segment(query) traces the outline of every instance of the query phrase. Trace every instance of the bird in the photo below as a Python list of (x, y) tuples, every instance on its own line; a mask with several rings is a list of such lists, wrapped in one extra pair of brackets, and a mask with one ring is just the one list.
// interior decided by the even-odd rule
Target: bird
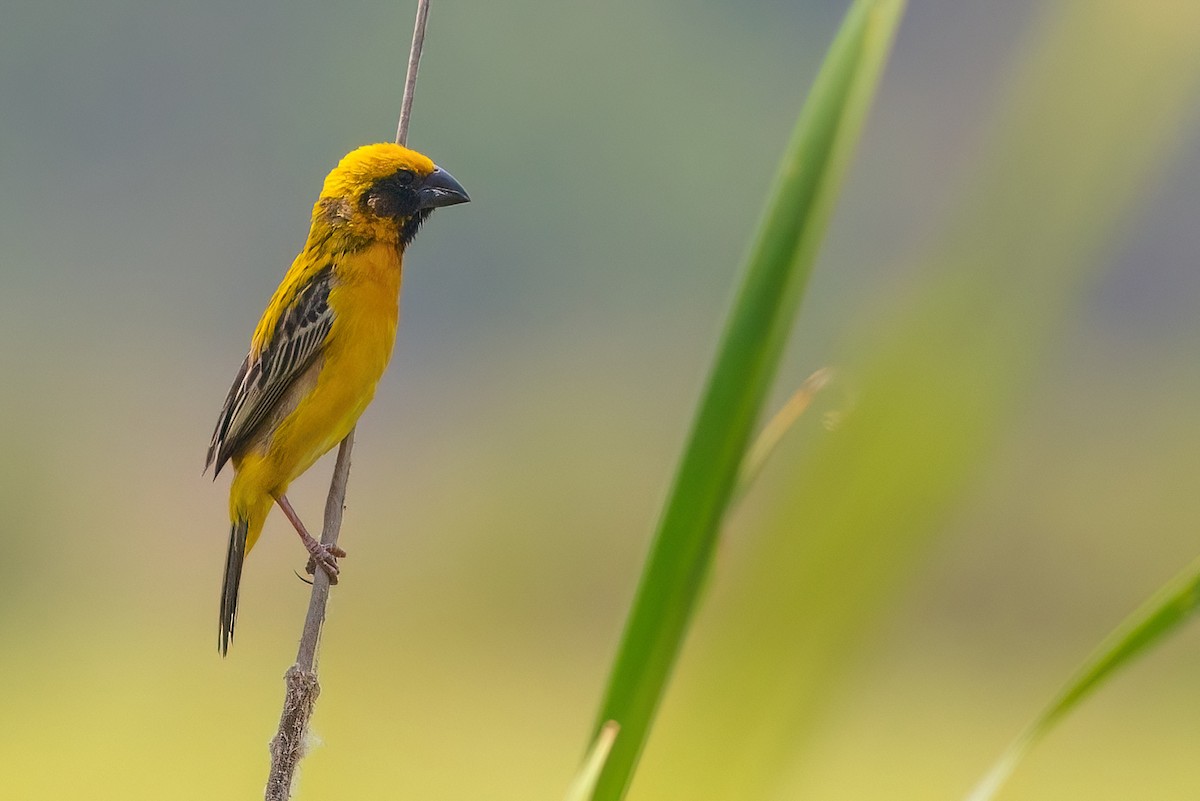
[(310, 556), (309, 573), (321, 568), (336, 583), (342, 549), (321, 544), (309, 533), (287, 498), (288, 485), (349, 434), (372, 398), (390, 358), (395, 340), (404, 251), (435, 208), (470, 202), (461, 184), (426, 156), (396, 143), (363, 145), (347, 154), (325, 179), (314, 208), (307, 240), (275, 291), (251, 337), (250, 346), (220, 412), (206, 456), (205, 471), (212, 467), (214, 480), (226, 463), (234, 465), (229, 504), (231, 526), (221, 591), (218, 650), (225, 657), (233, 638), (244, 559), (258, 540), (271, 507), (278, 505), (295, 529)]

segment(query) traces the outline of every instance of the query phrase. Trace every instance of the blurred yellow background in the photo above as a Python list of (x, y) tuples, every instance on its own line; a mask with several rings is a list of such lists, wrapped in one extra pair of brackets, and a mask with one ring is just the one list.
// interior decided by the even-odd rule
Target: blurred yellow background
[[(394, 363), (359, 428), (342, 544), (349, 550), (324, 637), (315, 749), (303, 766), (298, 798), (560, 799), (583, 749), (635, 583), (763, 196), (802, 99), (846, 3), (616, 2), (601, 4), (434, 4), (410, 139), (468, 188), (474, 203), (434, 215), (409, 254)], [(236, 641), (227, 660), (216, 654), (217, 595), (227, 537), (226, 474), (214, 484), (199, 474), (212, 426), (261, 308), (301, 243), (322, 177), (353, 146), (392, 137), (412, 15), (410, 4), (59, 2), (6, 8), (0, 32), (0, 329), (2, 348), (0, 510), (8, 568), (0, 590), (0, 796), (16, 799), (236, 799), (261, 797), (268, 751), (309, 592), (295, 576), (306, 555), (277, 515), (247, 565)], [(1150, 165), (1153, 174), (1036, 354), (1035, 374), (937, 538), (853, 646), (805, 738), (781, 743), (779, 799), (957, 799), (1099, 639), (1134, 606), (1196, 555), (1200, 272), (1200, 161), (1190, 135), (1196, 94), (1190, 99)], [(918, 281), (921, 259), (985, 164), (993, 122), (1043, 24), (1043, 3), (912, 0), (780, 377), (776, 403)], [(1190, 628), (1107, 687), (1032, 755), (1004, 799), (1184, 798), (1199, 793), (1200, 640)], [(686, 690), (705, 686), (705, 622), (736, 611), (724, 582), (762, 528), (781, 525), (804, 449), (826, 435), (812, 415), (734, 516), (695, 648), (679, 662), (680, 695), (669, 696), (630, 799), (742, 798), (737, 786), (696, 788), (689, 781), (724, 767), (699, 762), (743, 687), (701, 711)], [(1110, 29), (1126, 15), (1159, 15), (1162, 30), (1198, 28), (1200, 13), (1188, 3), (1103, 1)], [(331, 458), (289, 493), (306, 520), (319, 519)]]

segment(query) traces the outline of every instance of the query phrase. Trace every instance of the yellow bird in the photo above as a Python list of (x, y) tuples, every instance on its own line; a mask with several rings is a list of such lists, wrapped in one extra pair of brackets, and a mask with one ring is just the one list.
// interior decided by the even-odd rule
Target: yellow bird
[(214, 466), (214, 478), (228, 460), (236, 469), (230, 492), (231, 533), (223, 581), (218, 648), (225, 655), (232, 640), (243, 560), (258, 539), (271, 506), (277, 503), (295, 528), (311, 557), (310, 571), (319, 566), (336, 582), (341, 548), (326, 548), (309, 534), (285, 496), (290, 483), (349, 434), (371, 399), (389, 360), (395, 338), (403, 252), (434, 208), (469, 202), (463, 186), (424, 155), (398, 145), (377, 143), (354, 150), (328, 175), (313, 211), (308, 240), (279, 285), (253, 333), (249, 350), (223, 406), (207, 454), (205, 470)]

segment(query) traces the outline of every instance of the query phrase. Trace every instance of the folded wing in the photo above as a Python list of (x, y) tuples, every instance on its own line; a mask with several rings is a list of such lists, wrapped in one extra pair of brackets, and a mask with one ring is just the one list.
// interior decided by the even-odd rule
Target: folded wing
[(214, 465), (214, 478), (229, 459), (251, 440), (259, 426), (270, 417), (288, 389), (322, 351), (335, 318), (327, 300), (333, 280), (331, 267), (325, 267), (297, 292), (293, 300), (280, 315), (271, 336), (256, 358), (252, 350), (243, 362), (222, 408), (207, 454), (205, 470)]

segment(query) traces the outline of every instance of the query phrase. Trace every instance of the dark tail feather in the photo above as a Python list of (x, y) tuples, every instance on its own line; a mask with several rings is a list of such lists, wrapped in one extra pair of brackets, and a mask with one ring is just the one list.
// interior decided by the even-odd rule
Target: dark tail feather
[(223, 580), (220, 615), (220, 629), (218, 646), (222, 656), (226, 655), (233, 636), (237, 610), (238, 594), (247, 540), (248, 522), (239, 518), (231, 527), (230, 540)]

